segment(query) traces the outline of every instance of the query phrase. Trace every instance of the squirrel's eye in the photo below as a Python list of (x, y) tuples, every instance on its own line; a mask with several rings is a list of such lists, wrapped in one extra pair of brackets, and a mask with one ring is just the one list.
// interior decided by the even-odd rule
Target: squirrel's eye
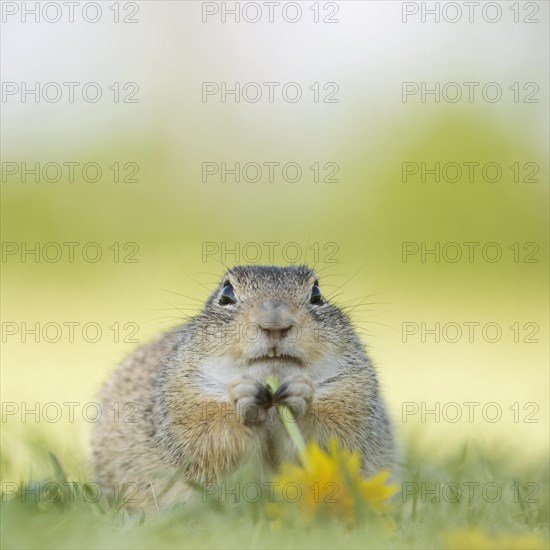
[(221, 293), (219, 301), (220, 305), (235, 304), (237, 300), (234, 290), (231, 284), (227, 283), (224, 287)]
[(311, 294), (310, 298), (310, 302), (311, 304), (320, 305), (324, 303), (323, 300), (318, 284), (314, 284)]

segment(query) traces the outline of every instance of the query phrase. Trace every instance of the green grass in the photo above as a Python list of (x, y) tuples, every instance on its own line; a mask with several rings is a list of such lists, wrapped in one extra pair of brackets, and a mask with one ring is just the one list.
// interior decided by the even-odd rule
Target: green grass
[[(131, 514), (102, 500), (97, 503), (86, 502), (82, 494), (87, 477), (83, 472), (84, 456), (74, 472), (65, 471), (60, 462), (64, 457), (48, 456), (47, 442), (43, 440), (30, 446), (28, 451), (36, 454), (43, 471), (24, 481), (57, 482), (62, 488), (65, 481), (76, 481), (78, 489), (51, 497), (52, 503), (41, 497), (37, 503), (32, 493), (27, 493), (24, 503), (21, 493), (2, 497), (2, 548), (457, 548), (548, 548), (549, 489), (547, 464), (543, 457), (535, 462), (522, 461), (518, 453), (464, 444), (459, 451), (443, 457), (428, 456), (410, 443), (403, 452), (402, 478), (411, 492), (407, 497), (401, 492), (393, 497), (391, 512), (381, 520), (372, 517), (354, 527), (323, 521), (306, 526), (295, 508), (291, 509), (292, 519), (282, 524), (270, 523), (264, 503), (225, 504), (209, 499), (205, 504), (200, 497), (193, 503), (170, 511), (154, 514), (146, 519), (139, 513)], [(460, 538), (454, 542), (448, 537), (457, 532)], [(495, 499), (497, 484), (502, 490), (502, 495)], [(9, 464), (9, 457), (3, 456), (3, 465)], [(453, 489), (457, 487), (463, 492), (459, 497)], [(435, 489), (439, 500), (428, 492)], [(453, 483), (446, 492), (444, 483)], [(5, 494), (7, 488), (5, 478), (2, 487)], [(482, 495), (485, 486), (487, 499)], [(467, 487), (475, 491), (470, 495)]]

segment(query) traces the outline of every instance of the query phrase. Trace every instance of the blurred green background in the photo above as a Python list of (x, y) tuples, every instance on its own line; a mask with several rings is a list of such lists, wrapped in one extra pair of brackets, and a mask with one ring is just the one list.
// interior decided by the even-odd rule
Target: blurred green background
[[(341, 2), (338, 25), (313, 24), (310, 17), (298, 23), (223, 24), (216, 20), (201, 24), (201, 2), (139, 2), (139, 24), (118, 25), (105, 18), (94, 25), (84, 23), (24, 24), (10, 19), (2, 33), (3, 82), (98, 81), (106, 94), (100, 102), (25, 102), (11, 97), (2, 104), (3, 163), (97, 162), (105, 173), (98, 183), (63, 178), (57, 183), (21, 181), (17, 174), (2, 181), (2, 242), (99, 242), (104, 254), (96, 264), (82, 261), (78, 246), (75, 261), (40, 262), (9, 255), (2, 264), (2, 322), (7, 323), (99, 323), (103, 335), (97, 343), (85, 342), (78, 327), (72, 344), (65, 333), (59, 342), (51, 343), (2, 333), (2, 402), (35, 403), (91, 402), (111, 369), (138, 344), (113, 340), (112, 324), (138, 326), (137, 339), (143, 343), (195, 312), (234, 256), (203, 258), (204, 242), (232, 248), (254, 242), (298, 243), (304, 249), (319, 242), (321, 256), (306, 255), (305, 261), (319, 269), (324, 293), (338, 292), (335, 302), (354, 307), (351, 314), (376, 363), (400, 438), (439, 452), (450, 452), (471, 438), (494, 450), (507, 449), (522, 460), (548, 455), (548, 29), (548, 5), (542, 2), (539, 25), (515, 24), (509, 15), (498, 23), (421, 24), (418, 19), (402, 24), (400, 2)], [(3, 418), (4, 479), (22, 479), (41, 466), (23, 442), (32, 434), (51, 443), (60, 457), (85, 469), (90, 428), (77, 407), (75, 423), (65, 413), (59, 422), (21, 422), (19, 414)], [(201, 82), (299, 82), (305, 91), (313, 83), (338, 82), (338, 103), (223, 103), (218, 99), (201, 102)], [(303, 182), (202, 182), (202, 162), (297, 162), (304, 171)], [(499, 82), (505, 93), (498, 103), (401, 100), (401, 82)], [(473, 261), (421, 263), (418, 255), (402, 262), (402, 242), (498, 242), (504, 251), (500, 262)], [(418, 175), (402, 182), (402, 163), (497, 162), (504, 170), (500, 181), (421, 182)], [(419, 415), (402, 422), (402, 403), (462, 402), (498, 403), (503, 413), (499, 422), (487, 422), (477, 412), (474, 422), (419, 421)], [(423, 341), (416, 335), (402, 342), (402, 323), (497, 323), (503, 328), (500, 342), (462, 338), (458, 343)], [(115, 82), (138, 82), (138, 103), (114, 103), (107, 88)], [(515, 82), (538, 82), (538, 103), (515, 103), (508, 88)], [(315, 163), (338, 163), (338, 183), (312, 183), (308, 167)], [(137, 183), (112, 182), (112, 163), (138, 163)], [(110, 245), (138, 243), (137, 263), (114, 262)], [(538, 263), (515, 262), (509, 246), (536, 242)], [(514, 182), (510, 165), (538, 164), (537, 182)], [(513, 324), (536, 323), (538, 343), (514, 342)], [(524, 405), (533, 402), (538, 408), (536, 423), (526, 423)], [(337, 244), (336, 263), (326, 262), (323, 245)], [(519, 403), (520, 422), (509, 407)], [(273, 263), (287, 264), (279, 253)]]

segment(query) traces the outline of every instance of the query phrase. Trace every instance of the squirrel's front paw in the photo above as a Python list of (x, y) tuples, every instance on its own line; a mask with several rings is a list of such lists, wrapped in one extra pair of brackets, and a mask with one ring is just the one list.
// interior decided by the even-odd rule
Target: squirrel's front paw
[(313, 382), (310, 378), (302, 374), (297, 374), (284, 379), (275, 393), (273, 397), (273, 401), (275, 405), (282, 404), (289, 406), (296, 419), (302, 418), (310, 409), (314, 396), (315, 390)]
[(272, 406), (272, 395), (267, 385), (261, 383), (250, 376), (245, 375), (228, 385), (229, 399), (236, 407), (238, 417), (242, 419), (246, 425), (262, 424), (266, 421), (268, 409)]

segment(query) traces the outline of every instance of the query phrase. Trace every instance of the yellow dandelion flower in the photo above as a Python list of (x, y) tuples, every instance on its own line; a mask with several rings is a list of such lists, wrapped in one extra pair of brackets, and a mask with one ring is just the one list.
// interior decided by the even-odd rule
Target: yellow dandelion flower
[(450, 550), (466, 550), (470, 549), (483, 550), (499, 550), (503, 549), (510, 550), (543, 550), (548, 548), (548, 541), (534, 534), (529, 534), (516, 536), (510, 535), (494, 536), (490, 536), (479, 530), (471, 530), (467, 531), (460, 531), (448, 533), (445, 539), (445, 547)]
[[(387, 510), (387, 500), (399, 490), (397, 486), (385, 484), (391, 474), (384, 470), (368, 480), (363, 477), (361, 471), (361, 461), (359, 453), (344, 449), (335, 438), (329, 442), (329, 453), (325, 452), (317, 443), (311, 442), (306, 446), (305, 442), (296, 422), (292, 422), (292, 411), (282, 404), (278, 410), (287, 409), (281, 415), (281, 419), (299, 452), (301, 465), (285, 464), (274, 481), (278, 497), (277, 506), (271, 507), (272, 517), (280, 521), (289, 509), (279, 506), (287, 502), (297, 506), (303, 519), (310, 520), (321, 517), (344, 519), (349, 522), (359, 518), (368, 512), (382, 512)], [(271, 377), (266, 381), (274, 393), (280, 383)]]
[(352, 522), (368, 512), (382, 512), (387, 510), (387, 500), (398, 491), (397, 487), (385, 484), (391, 473), (384, 471), (369, 479), (365, 479), (361, 473), (359, 454), (342, 448), (336, 440), (331, 440), (328, 454), (315, 443), (309, 443), (302, 455), (303, 466), (288, 464), (283, 466), (279, 475), (274, 480), (279, 498), (279, 504), (292, 503), (298, 508), (303, 518), (310, 521), (317, 518), (336, 518)]
[(384, 470), (380, 472), (372, 478), (363, 479), (361, 483), (361, 491), (371, 509), (378, 511), (383, 511), (387, 510), (387, 501), (400, 490), (397, 485), (387, 485), (386, 483), (391, 475), (389, 471)]

